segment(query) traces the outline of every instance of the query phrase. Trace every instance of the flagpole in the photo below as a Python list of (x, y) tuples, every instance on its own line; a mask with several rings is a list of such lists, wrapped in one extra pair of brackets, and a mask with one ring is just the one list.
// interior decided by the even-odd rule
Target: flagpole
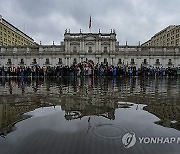
[(89, 28), (91, 34), (91, 14), (90, 16), (89, 23)]

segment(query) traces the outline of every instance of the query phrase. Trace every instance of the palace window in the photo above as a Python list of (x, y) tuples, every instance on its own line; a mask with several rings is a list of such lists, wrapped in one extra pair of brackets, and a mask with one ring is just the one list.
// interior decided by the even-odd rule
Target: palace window
[(77, 64), (77, 59), (75, 58), (74, 57), (73, 64)]
[(107, 58), (104, 58), (104, 64), (105, 64), (109, 63), (107, 62)]
[(88, 53), (92, 53), (92, 47), (90, 47), (89, 46)]
[(104, 53), (107, 53), (108, 52), (107, 47), (104, 47)]
[(176, 40), (176, 45), (180, 44), (179, 43), (179, 39)]
[(168, 64), (168, 65), (172, 65), (172, 62), (170, 58)]
[(143, 64), (147, 64), (147, 59), (144, 59)]
[(36, 58), (35, 60), (34, 58), (32, 63), (34, 64), (37, 64)]
[(62, 58), (59, 58), (59, 60), (58, 64), (62, 64)]
[(8, 59), (7, 64), (10, 65), (12, 64), (11, 59)]
[(76, 53), (77, 51), (77, 47), (75, 47), (77, 46), (73, 47), (73, 52)]
[(81, 62), (83, 62), (83, 58), (81, 56)]
[(156, 65), (160, 65), (160, 63), (159, 59), (156, 59)]
[(49, 58), (46, 58), (45, 64), (50, 64)]
[(99, 56), (98, 58), (98, 65), (99, 63)]
[(122, 64), (122, 60), (120, 58), (118, 61), (118, 64)]
[(135, 63), (134, 59), (131, 59), (131, 65), (134, 65)]
[(20, 64), (24, 64), (24, 59), (21, 59)]

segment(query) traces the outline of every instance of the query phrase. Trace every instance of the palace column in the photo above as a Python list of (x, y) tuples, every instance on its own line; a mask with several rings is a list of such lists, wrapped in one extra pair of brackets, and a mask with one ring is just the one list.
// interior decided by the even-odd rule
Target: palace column
[(67, 65), (67, 56), (65, 59), (65, 65)]
[(82, 51), (85, 52), (85, 42), (86, 41), (82, 40)]
[(70, 40), (68, 40), (68, 52), (72, 51), (71, 50), (70, 44)]
[(78, 52), (82, 52), (82, 40), (80, 40), (80, 50), (79, 48), (80, 51)]
[(95, 40), (95, 52), (98, 52), (98, 40)]
[(68, 51), (68, 47), (67, 40), (65, 40), (65, 50), (66, 54)]
[(114, 41), (112, 41), (112, 50), (115, 51), (116, 42)]
[(101, 40), (99, 40), (99, 52), (101, 52), (102, 51), (101, 46)]
[(113, 49), (112, 48), (113, 42), (112, 44), (112, 40), (110, 40), (110, 53)]

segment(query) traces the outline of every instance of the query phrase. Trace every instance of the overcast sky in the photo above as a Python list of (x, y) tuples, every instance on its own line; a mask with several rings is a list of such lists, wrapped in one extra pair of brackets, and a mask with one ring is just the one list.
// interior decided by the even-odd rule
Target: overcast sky
[(63, 41), (63, 36), (65, 29), (71, 29), (71, 32), (79, 32), (81, 28), (83, 32), (89, 32), (88, 26), (90, 13), (92, 17), (92, 32), (97, 32), (100, 28), (102, 33), (109, 33), (111, 29), (115, 29), (117, 34), (117, 38), (121, 45), (128, 41), (128, 45), (137, 45), (140, 40), (142, 43), (146, 41), (151, 37), (157, 32), (169, 25), (180, 25), (180, 13), (179, 8), (180, 4), (180, 0), (0, 0), (0, 15), (15, 26), (26, 33), (31, 37), (38, 43), (42, 40), (42, 44), (52, 44), (53, 40), (55, 41), (55, 44), (60, 44), (60, 41)]

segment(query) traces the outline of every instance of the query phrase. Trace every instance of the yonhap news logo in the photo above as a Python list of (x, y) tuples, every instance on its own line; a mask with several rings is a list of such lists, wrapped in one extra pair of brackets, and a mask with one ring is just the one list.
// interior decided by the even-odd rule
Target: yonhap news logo
[(135, 133), (133, 132), (129, 132), (131, 133), (126, 133), (122, 138), (122, 142), (125, 148), (129, 148), (134, 146), (136, 143), (145, 144), (174, 144), (172, 143), (179, 144), (180, 142), (180, 137), (137, 137)]
[(131, 133), (127, 133), (123, 136), (122, 141), (123, 144), (125, 148), (129, 148), (135, 145), (136, 143), (136, 137), (134, 132), (129, 132)]

